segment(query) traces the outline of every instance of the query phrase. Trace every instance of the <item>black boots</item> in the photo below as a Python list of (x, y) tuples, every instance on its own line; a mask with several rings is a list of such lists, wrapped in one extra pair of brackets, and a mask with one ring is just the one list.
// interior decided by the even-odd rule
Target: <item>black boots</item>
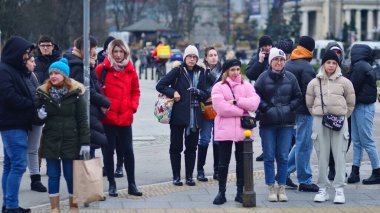
[(185, 153), (185, 167), (186, 181), (186, 185), (191, 186), (195, 186), (195, 182), (193, 180), (193, 172), (195, 164), (196, 157), (196, 153)]
[[(239, 151), (235, 151), (236, 167), (236, 179), (237, 193), (235, 199), (236, 202), (243, 203), (243, 196), (244, 178), (244, 169), (243, 160), (242, 149), (239, 153)], [(240, 146), (239, 149), (240, 151)]]
[(170, 159), (172, 168), (173, 178), (173, 184), (176, 186), (181, 186), (184, 184), (181, 181), (180, 175), (181, 165), (181, 155), (179, 154), (170, 154)]
[(138, 190), (135, 183), (129, 183), (128, 186), (128, 194), (136, 196), (142, 196), (142, 192), (138, 191)]
[(114, 197), (118, 197), (118, 195), (116, 187), (116, 183), (110, 183), (109, 186), (109, 196)]
[(31, 181), (31, 189), (32, 191), (43, 192), (47, 192), (47, 188), (41, 183), (41, 176), (38, 174), (34, 175), (30, 175)]
[(123, 167), (122, 166), (118, 166), (117, 164), (114, 176), (116, 178), (120, 178), (124, 176), (123, 173)]
[(352, 166), (352, 170), (350, 175), (347, 179), (347, 183), (356, 183), (360, 181), (360, 175), (359, 171), (360, 167), (353, 165)]
[(218, 180), (219, 172), (218, 168), (219, 162), (219, 144), (213, 144), (213, 156), (214, 162), (213, 166), (214, 172), (213, 178), (214, 180)]
[(376, 168), (378, 169), (373, 169), (372, 171), (372, 175), (368, 178), (367, 179), (363, 179), (362, 183), (366, 185), (375, 184), (380, 184), (380, 168)]
[(203, 168), (205, 164), (206, 160), (208, 146), (206, 146), (198, 145), (198, 153), (197, 170), (198, 174), (197, 175), (197, 179), (198, 181), (207, 182), (208, 180), (204, 173), (204, 168)]
[(31, 209), (27, 208), (26, 209), (19, 207), (20, 208), (12, 209), (5, 209), (5, 211), (3, 212), (8, 213), (30, 213), (31, 211)]
[(213, 204), (218, 205), (224, 204), (226, 201), (225, 193), (226, 189), (226, 185), (228, 170), (228, 166), (222, 165), (220, 165), (219, 168), (219, 191), (213, 202)]

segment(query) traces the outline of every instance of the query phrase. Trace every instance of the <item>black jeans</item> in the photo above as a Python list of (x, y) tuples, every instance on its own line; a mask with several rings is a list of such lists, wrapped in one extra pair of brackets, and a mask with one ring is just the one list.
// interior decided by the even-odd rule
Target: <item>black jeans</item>
[(170, 148), (169, 150), (172, 168), (173, 173), (173, 177), (180, 177), (181, 157), (181, 153), (183, 150), (183, 137), (185, 140), (184, 144), (186, 148), (184, 152), (185, 156), (185, 160), (186, 178), (191, 177), (194, 169), (196, 156), (196, 152), (199, 136), (199, 129), (193, 132), (186, 136), (186, 126), (170, 125), (171, 132), (170, 133)]
[(115, 183), (114, 170), (114, 150), (117, 143), (120, 143), (124, 159), (124, 164), (127, 175), (129, 185), (130, 184), (135, 184), (135, 162), (133, 149), (132, 134), (132, 126), (124, 126), (104, 125), (105, 132), (108, 140), (108, 144), (104, 150), (104, 161), (108, 179), (109, 183), (113, 184)]

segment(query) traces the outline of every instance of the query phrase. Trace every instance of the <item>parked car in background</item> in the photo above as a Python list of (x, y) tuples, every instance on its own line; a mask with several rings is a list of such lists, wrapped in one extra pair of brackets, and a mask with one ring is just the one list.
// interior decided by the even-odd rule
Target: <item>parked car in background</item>
[(170, 60), (171, 62), (176, 61), (183, 61), (183, 53), (178, 49), (171, 49), (171, 55)]

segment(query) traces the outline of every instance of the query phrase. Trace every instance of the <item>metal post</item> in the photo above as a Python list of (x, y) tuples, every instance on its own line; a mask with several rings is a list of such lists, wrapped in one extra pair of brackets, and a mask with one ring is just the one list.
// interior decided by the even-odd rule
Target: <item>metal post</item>
[(89, 19), (90, 15), (90, 0), (83, 0), (83, 48), (84, 56), (83, 60), (84, 68), (84, 85), (86, 89), (84, 96), (87, 102), (86, 107), (87, 105), (87, 110), (88, 124), (89, 126), (89, 119), (90, 115), (89, 113), (90, 97), (89, 93), (90, 87), (89, 83), (90, 83), (89, 77), (90, 75), (90, 48), (89, 41), (90, 21)]
[(230, 0), (227, 0), (227, 22), (226, 26), (227, 24), (226, 35), (226, 41), (228, 48), (230, 44), (229, 45), (230, 39)]
[(246, 207), (256, 207), (256, 194), (254, 190), (253, 166), (253, 157), (252, 144), (253, 140), (250, 137), (252, 133), (250, 130), (245, 130), (244, 133), (245, 137), (244, 142), (243, 154), (244, 170), (244, 181), (243, 202), (243, 206)]
[(2, 45), (2, 33), (0, 29), (0, 57), (1, 59)]

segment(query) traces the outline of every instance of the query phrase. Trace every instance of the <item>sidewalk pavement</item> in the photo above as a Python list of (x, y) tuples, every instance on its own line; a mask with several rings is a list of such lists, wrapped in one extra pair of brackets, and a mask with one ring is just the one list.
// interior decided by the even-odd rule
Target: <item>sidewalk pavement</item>
[[(322, 203), (312, 202), (316, 193), (308, 192), (300, 192), (294, 189), (286, 189), (289, 202), (268, 202), (267, 199), (268, 192), (267, 187), (264, 183), (264, 171), (254, 171), (254, 190), (256, 193), (256, 207), (248, 208), (244, 208), (241, 204), (234, 201), (236, 193), (235, 180), (235, 173), (229, 175), (226, 194), (227, 202), (222, 205), (213, 205), (212, 203), (218, 191), (218, 183), (210, 177), (208, 182), (196, 182), (197, 186), (175, 186), (170, 182), (158, 183), (139, 187), (144, 194), (142, 197), (129, 196), (127, 189), (119, 190), (119, 197), (115, 198), (107, 196), (107, 200), (91, 203), (88, 207), (80, 206), (80, 212), (132, 212), (136, 213), (151, 212), (176, 212), (180, 213), (195, 212), (211, 212), (209, 213), (229, 212), (300, 212), (304, 213), (309, 212), (380, 212), (380, 185), (349, 184), (345, 188), (346, 204), (333, 204), (334, 193), (334, 189), (329, 189), (330, 197), (329, 201)], [(371, 173), (371, 165), (367, 162), (363, 162), (361, 169), (361, 178), (367, 178)], [(49, 204), (33, 207), (33, 212), (49, 212)], [(68, 210), (68, 200), (61, 202), (61, 209)], [(317, 178), (318, 174), (317, 167), (313, 165), (314, 177)], [(350, 171), (351, 166), (347, 164), (347, 171)], [(293, 174), (292, 178), (296, 183), (296, 178)]]

